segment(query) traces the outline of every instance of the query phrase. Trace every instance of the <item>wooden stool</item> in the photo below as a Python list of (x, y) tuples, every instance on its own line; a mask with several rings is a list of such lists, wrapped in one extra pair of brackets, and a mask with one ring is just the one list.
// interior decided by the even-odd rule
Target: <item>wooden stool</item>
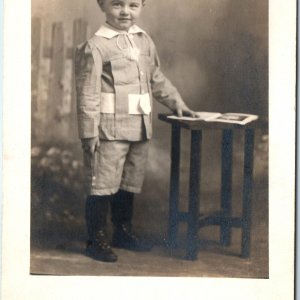
[[(255, 129), (260, 128), (267, 128), (268, 125), (266, 120), (259, 120), (243, 125), (216, 122), (194, 121), (190, 121), (174, 119), (170, 119), (164, 114), (160, 114), (159, 119), (172, 125), (171, 148), (171, 171), (170, 182), (169, 205), (168, 243), (171, 248), (175, 248), (177, 244), (177, 235), (179, 222), (187, 222), (187, 234), (186, 259), (191, 260), (196, 260), (198, 252), (198, 230), (203, 227), (210, 225), (220, 225), (220, 244), (228, 247), (231, 243), (231, 229), (234, 227), (241, 228), (242, 232), (241, 247), (241, 255), (244, 259), (250, 256), (250, 241), (251, 219), (252, 210), (251, 205), (252, 188), (254, 143)], [(215, 214), (202, 217), (199, 212), (200, 202), (201, 147), (202, 139), (202, 130), (209, 129), (222, 130), (222, 143), (221, 212)], [(234, 129), (244, 130), (245, 137), (244, 146), (244, 168), (242, 217), (232, 217), (231, 189), (232, 181), (232, 163), (233, 141), (233, 133)], [(179, 204), (180, 160), (180, 143), (181, 127), (190, 130), (191, 134), (190, 168), (189, 185), (189, 197), (188, 212), (180, 212), (178, 209)]]

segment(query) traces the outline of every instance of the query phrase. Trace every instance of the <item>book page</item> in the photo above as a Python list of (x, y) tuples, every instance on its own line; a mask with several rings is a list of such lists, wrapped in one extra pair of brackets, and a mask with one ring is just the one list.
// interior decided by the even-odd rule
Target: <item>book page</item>
[(196, 118), (183, 116), (181, 117), (173, 115), (167, 117), (170, 119), (182, 120), (193, 121), (197, 121), (201, 120), (211, 122), (233, 123), (236, 124), (244, 125), (248, 123), (258, 119), (257, 115), (238, 113), (224, 113), (224, 114), (212, 112), (196, 112)]
[(224, 113), (226, 114), (221, 114), (221, 115), (206, 121), (214, 122), (231, 123), (243, 125), (249, 123), (258, 119), (258, 116), (256, 115), (245, 114), (233, 113)]
[(180, 120), (197, 121), (202, 120), (206, 121), (215, 119), (220, 116), (221, 116), (221, 113), (213, 112), (196, 112), (196, 116), (195, 118), (191, 117), (184, 116), (180, 117), (175, 115), (168, 116), (169, 119), (176, 119)]

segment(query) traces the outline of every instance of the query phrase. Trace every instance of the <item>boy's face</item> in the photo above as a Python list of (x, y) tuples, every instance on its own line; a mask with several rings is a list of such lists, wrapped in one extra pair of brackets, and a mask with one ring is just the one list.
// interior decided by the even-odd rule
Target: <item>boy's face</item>
[(135, 24), (141, 13), (142, 7), (143, 7), (142, 0), (101, 0), (100, 5), (102, 10), (105, 14), (107, 23), (119, 30), (123, 30), (127, 31), (133, 24)]

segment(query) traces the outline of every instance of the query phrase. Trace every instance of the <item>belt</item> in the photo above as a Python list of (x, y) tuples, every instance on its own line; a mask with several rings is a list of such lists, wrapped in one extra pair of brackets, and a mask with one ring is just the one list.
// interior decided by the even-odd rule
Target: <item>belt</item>
[[(149, 115), (151, 111), (151, 104), (149, 92), (145, 94), (128, 94), (128, 114), (138, 115), (142, 114)], [(101, 113), (115, 113), (115, 104), (116, 98), (114, 93), (101, 93), (101, 97), (100, 108)]]

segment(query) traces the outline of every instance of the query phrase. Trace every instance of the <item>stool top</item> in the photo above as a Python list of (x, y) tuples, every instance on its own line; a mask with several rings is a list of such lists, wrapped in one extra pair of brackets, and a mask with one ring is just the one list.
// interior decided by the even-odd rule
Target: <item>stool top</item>
[(256, 129), (263, 129), (267, 130), (268, 128), (268, 121), (266, 117), (260, 117), (256, 120), (251, 122), (244, 125), (237, 124), (231, 123), (215, 122), (211, 122), (200, 120), (194, 120), (196, 121), (189, 120), (171, 119), (167, 117), (171, 115), (172, 114), (164, 114), (160, 113), (162, 114), (158, 114), (158, 119), (173, 125), (177, 125), (183, 128), (192, 130), (213, 129), (251, 129), (249, 128)]

